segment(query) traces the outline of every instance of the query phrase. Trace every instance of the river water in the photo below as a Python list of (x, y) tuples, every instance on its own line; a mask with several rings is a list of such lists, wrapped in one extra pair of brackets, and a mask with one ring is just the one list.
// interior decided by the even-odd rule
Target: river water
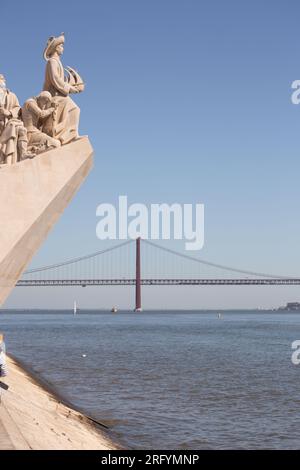
[(30, 366), (76, 406), (109, 426), (113, 434), (126, 446), (137, 449), (237, 449), (266, 448), (289, 449), (300, 447), (300, 366), (293, 365), (291, 343), (300, 338), (300, 314), (261, 312), (223, 312), (220, 320), (215, 312), (197, 312), (90, 313), (81, 311), (74, 317), (71, 311), (60, 313), (43, 311), (36, 313), (0, 313), (0, 329), (6, 333), (7, 350)]

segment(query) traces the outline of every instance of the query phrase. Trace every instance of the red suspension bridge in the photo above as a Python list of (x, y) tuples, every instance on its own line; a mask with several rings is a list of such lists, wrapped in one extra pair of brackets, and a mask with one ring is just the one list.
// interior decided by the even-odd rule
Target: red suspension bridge
[(300, 278), (261, 273), (244, 270), (209, 262), (193, 256), (164, 247), (151, 241), (138, 238), (136, 241), (130, 240), (106, 249), (84, 256), (70, 259), (63, 262), (31, 269), (25, 272), (22, 278), (16, 285), (23, 287), (29, 286), (33, 287), (66, 286), (135, 286), (135, 307), (137, 311), (142, 310), (141, 292), (142, 286), (234, 286), (300, 285)]

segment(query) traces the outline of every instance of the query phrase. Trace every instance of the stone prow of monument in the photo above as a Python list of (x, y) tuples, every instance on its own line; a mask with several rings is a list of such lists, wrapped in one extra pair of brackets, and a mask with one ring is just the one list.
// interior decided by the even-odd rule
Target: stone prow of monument
[(0, 217), (1, 223), (0, 246), (0, 305), (2, 305), (20, 278), (33, 257), (87, 176), (93, 164), (93, 150), (87, 135), (57, 149), (40, 154), (33, 159), (28, 159), (13, 165), (0, 165)]

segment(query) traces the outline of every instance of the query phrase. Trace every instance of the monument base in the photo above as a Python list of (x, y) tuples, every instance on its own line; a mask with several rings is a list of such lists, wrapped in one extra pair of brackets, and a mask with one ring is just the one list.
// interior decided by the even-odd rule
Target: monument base
[(0, 218), (1, 222), (0, 245), (0, 306), (4, 302), (36, 252), (87, 176), (93, 164), (93, 150), (89, 141), (88, 137), (83, 137), (65, 146), (41, 154), (30, 160), (26, 160), (10, 166), (6, 165), (0, 166)]

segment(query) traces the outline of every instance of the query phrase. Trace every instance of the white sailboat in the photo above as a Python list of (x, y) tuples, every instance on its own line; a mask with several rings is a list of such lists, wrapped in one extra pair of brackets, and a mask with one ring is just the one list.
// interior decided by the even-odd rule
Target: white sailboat
[(77, 304), (75, 299), (74, 304), (73, 315), (75, 316), (77, 313)]

